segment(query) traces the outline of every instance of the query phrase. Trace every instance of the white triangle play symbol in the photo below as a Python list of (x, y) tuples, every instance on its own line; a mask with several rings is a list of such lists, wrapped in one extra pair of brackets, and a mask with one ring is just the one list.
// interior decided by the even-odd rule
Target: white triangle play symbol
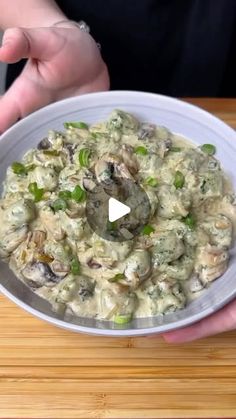
[(113, 222), (117, 220), (130, 213), (131, 209), (126, 205), (119, 201), (113, 198), (110, 198), (109, 200), (108, 207), (108, 211), (109, 221), (112, 222)]

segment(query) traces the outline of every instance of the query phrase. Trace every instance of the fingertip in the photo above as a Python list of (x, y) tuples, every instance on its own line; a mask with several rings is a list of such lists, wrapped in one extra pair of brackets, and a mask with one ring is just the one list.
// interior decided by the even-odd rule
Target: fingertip
[(175, 332), (171, 332), (167, 333), (164, 333), (162, 336), (163, 338), (166, 343), (178, 343), (178, 339), (176, 339), (176, 337)]
[(12, 29), (7, 29), (4, 34), (2, 42), (2, 45), (0, 49), (0, 57), (1, 61), (7, 62), (9, 63), (13, 63), (17, 62), (26, 55), (27, 55), (28, 47), (27, 39), (25, 37), (23, 31), (19, 28), (10, 28)]

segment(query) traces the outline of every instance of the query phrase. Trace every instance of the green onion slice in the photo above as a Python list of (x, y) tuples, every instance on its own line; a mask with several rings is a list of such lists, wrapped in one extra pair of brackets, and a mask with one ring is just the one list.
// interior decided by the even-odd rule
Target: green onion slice
[(59, 198), (55, 200), (51, 205), (51, 206), (55, 212), (60, 211), (65, 211), (67, 208), (67, 202), (63, 199)]
[(150, 186), (154, 187), (158, 186), (158, 181), (157, 179), (150, 176), (151, 177), (149, 177), (145, 180), (145, 184), (149, 185)]
[(27, 171), (26, 166), (19, 162), (13, 162), (11, 166), (13, 172), (18, 175), (27, 175)]
[(109, 282), (114, 283), (119, 281), (120, 280), (125, 278), (125, 275), (123, 273), (119, 273), (117, 274), (113, 277), (108, 280)]
[(43, 154), (49, 156), (59, 156), (60, 154), (60, 152), (56, 150), (43, 150)]
[(202, 149), (200, 150), (209, 155), (214, 155), (216, 152), (216, 147), (214, 145), (210, 144), (203, 144), (200, 148)]
[(170, 151), (173, 152), (180, 152), (182, 150), (181, 147), (174, 146), (170, 148)]
[(133, 315), (131, 313), (129, 314), (119, 314), (115, 315), (114, 320), (115, 323), (118, 324), (122, 325), (125, 324), (129, 323), (132, 319)]
[(189, 214), (181, 220), (192, 230), (194, 229), (196, 225), (196, 221), (195, 217), (191, 214)]
[(71, 198), (78, 203), (81, 203), (85, 201), (86, 197), (86, 192), (78, 185), (77, 185), (74, 190), (73, 190), (71, 194)]
[(112, 222), (108, 221), (107, 224), (107, 231), (116, 231), (117, 229), (117, 225), (116, 221)]
[(60, 191), (58, 195), (59, 197), (60, 198), (66, 200), (67, 200), (71, 199), (72, 195), (71, 191), (67, 190), (63, 190), (65, 191)]
[(144, 226), (141, 232), (143, 235), (149, 235), (155, 231), (154, 227), (151, 227), (153, 226), (147, 224), (147, 225)]
[(33, 164), (26, 166), (23, 164), (19, 162), (13, 162), (11, 166), (13, 173), (14, 173), (21, 176), (26, 176), (28, 173), (29, 172), (35, 169), (36, 165), (34, 164)]
[(143, 155), (143, 156), (148, 154), (147, 148), (143, 146), (139, 146), (134, 149), (135, 153), (139, 155)]
[(183, 188), (185, 182), (185, 178), (183, 174), (181, 173), (183, 172), (177, 171), (176, 171), (173, 184), (174, 184), (175, 188), (178, 189)]
[(73, 275), (77, 275), (80, 274), (80, 263), (78, 259), (77, 258), (73, 258), (70, 265), (71, 272)]
[(79, 162), (82, 168), (83, 167), (88, 167), (89, 165), (89, 160), (91, 156), (91, 150), (87, 148), (84, 148), (79, 151)]
[(34, 201), (37, 202), (41, 201), (43, 197), (44, 193), (45, 192), (43, 188), (38, 188), (38, 186), (36, 182), (32, 182), (34, 183), (30, 183), (28, 187), (29, 192), (34, 196)]
[(73, 128), (84, 129), (88, 130), (89, 127), (88, 126), (86, 123), (82, 122), (78, 121), (80, 122), (66, 122), (65, 121), (64, 126), (66, 129)]

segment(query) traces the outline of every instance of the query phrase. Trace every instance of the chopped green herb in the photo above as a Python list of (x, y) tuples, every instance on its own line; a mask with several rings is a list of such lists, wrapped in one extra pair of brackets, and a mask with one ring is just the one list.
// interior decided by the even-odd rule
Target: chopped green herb
[(173, 184), (174, 184), (175, 188), (178, 189), (182, 188), (183, 187), (185, 182), (185, 178), (183, 174), (181, 173), (183, 172), (177, 171), (176, 171)]
[(214, 155), (216, 152), (216, 147), (214, 145), (210, 144), (203, 144), (200, 148), (202, 149), (200, 150), (209, 155)]
[(129, 323), (132, 319), (133, 315), (131, 313), (129, 314), (119, 314), (115, 315), (114, 320), (115, 323), (118, 324), (122, 325), (125, 324)]
[(146, 184), (150, 186), (155, 187), (158, 185), (158, 181), (157, 179), (152, 177), (148, 177), (145, 181)]
[(80, 274), (80, 263), (78, 259), (77, 258), (73, 258), (75, 259), (72, 259), (70, 266), (71, 272), (73, 275), (77, 275)]
[(170, 148), (170, 151), (173, 152), (180, 152), (181, 151), (181, 147), (176, 147), (174, 146)]
[(107, 226), (107, 231), (113, 231), (117, 230), (117, 225), (116, 221), (112, 222), (108, 221)]
[(82, 168), (83, 167), (88, 167), (89, 165), (89, 161), (91, 154), (91, 150), (87, 148), (84, 148), (80, 150), (79, 155), (79, 162)]
[(192, 230), (194, 229), (196, 225), (196, 221), (195, 217), (191, 214), (189, 214), (181, 220)]
[(84, 129), (88, 130), (88, 128), (89, 128), (87, 124), (83, 122), (66, 122), (65, 121), (64, 126), (66, 129), (73, 128)]
[(60, 198), (66, 200), (71, 199), (72, 195), (71, 191), (67, 190), (63, 191), (60, 191), (58, 195), (59, 197)]
[(81, 203), (85, 201), (86, 197), (86, 192), (78, 185), (77, 185), (74, 190), (73, 190), (71, 194), (71, 198), (77, 202), (77, 203)]
[(13, 162), (11, 166), (13, 172), (18, 175), (27, 175), (28, 172), (26, 166), (19, 162)]
[(144, 226), (141, 232), (143, 235), (149, 235), (155, 231), (155, 230), (152, 226), (147, 224), (148, 225)]
[(119, 281), (120, 280), (125, 278), (125, 275), (123, 273), (119, 273), (117, 274), (113, 277), (108, 280), (109, 282), (114, 283)]
[(62, 210), (60, 211), (65, 211), (67, 208), (67, 202), (63, 199), (59, 199), (61, 198), (57, 199), (51, 204), (52, 209), (56, 212)]
[(11, 166), (13, 172), (18, 175), (22, 176), (26, 176), (28, 173), (29, 172), (34, 170), (36, 166), (37, 165), (33, 164), (26, 166), (19, 162), (13, 162)]
[(45, 192), (43, 188), (38, 188), (38, 186), (36, 182), (32, 182), (34, 183), (30, 183), (28, 187), (29, 192), (34, 196), (34, 202), (38, 202), (42, 200), (44, 193)]
[(145, 149), (147, 148), (143, 146), (139, 146), (134, 149), (136, 150), (134, 150), (136, 154), (141, 155), (147, 155), (148, 153), (147, 149)]
[(49, 156), (59, 156), (60, 154), (60, 152), (56, 150), (43, 150), (43, 154)]

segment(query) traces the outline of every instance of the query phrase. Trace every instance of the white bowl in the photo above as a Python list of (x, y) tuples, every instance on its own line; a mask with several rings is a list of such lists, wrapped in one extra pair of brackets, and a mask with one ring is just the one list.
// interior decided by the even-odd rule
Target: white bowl
[[(142, 120), (166, 126), (172, 131), (179, 133), (190, 139), (197, 145), (205, 143), (214, 143), (217, 148), (217, 156), (226, 172), (230, 176), (236, 191), (236, 172), (234, 168), (236, 160), (236, 134), (234, 130), (212, 115), (196, 107), (176, 99), (159, 95), (139, 92), (117, 91), (91, 94), (64, 100), (46, 107), (36, 112), (19, 122), (0, 137), (0, 185), (4, 180), (7, 167), (15, 160), (19, 160), (26, 150), (35, 146), (47, 133), (49, 129), (63, 129), (63, 121), (74, 120), (81, 120), (89, 123), (93, 123), (107, 118), (108, 114), (116, 107), (132, 113)], [(124, 326), (115, 325), (108, 321), (100, 321), (72, 316), (62, 317), (53, 312), (48, 302), (40, 298), (15, 277), (6, 264), (0, 262), (0, 291), (21, 307), (34, 315), (55, 325), (73, 331), (99, 335), (120, 336), (127, 336), (144, 335), (165, 332), (189, 325), (211, 314), (226, 304), (236, 296), (236, 256), (234, 247), (232, 254), (230, 265), (226, 273), (212, 284), (203, 294), (184, 309), (175, 313), (161, 316), (133, 320), (131, 324)]]

